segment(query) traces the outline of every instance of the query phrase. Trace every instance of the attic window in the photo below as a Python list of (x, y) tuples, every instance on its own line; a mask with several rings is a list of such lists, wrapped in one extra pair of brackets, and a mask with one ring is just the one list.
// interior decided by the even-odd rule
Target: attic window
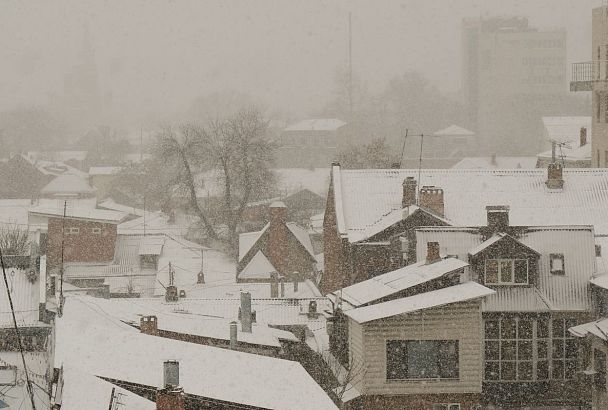
[(65, 228), (64, 233), (68, 235), (73, 234), (79, 234), (79, 228), (77, 227), (67, 227), (69, 228)]
[(602, 253), (601, 250), (601, 245), (596, 244), (595, 247), (595, 255), (596, 257), (600, 257), (602, 256), (601, 253)]
[(550, 270), (552, 274), (560, 275), (564, 275), (565, 273), (564, 259), (564, 255), (562, 254), (550, 254)]
[(92, 228), (92, 233), (95, 234), (101, 234), (101, 228)]
[(485, 259), (485, 284), (492, 285), (528, 285), (528, 261), (525, 259)]

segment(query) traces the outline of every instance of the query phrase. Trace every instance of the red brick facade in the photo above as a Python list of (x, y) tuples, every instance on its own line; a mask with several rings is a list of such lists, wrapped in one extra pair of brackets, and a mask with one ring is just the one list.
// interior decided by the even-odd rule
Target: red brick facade
[(287, 249), (288, 229), (286, 225), (287, 215), (287, 211), (286, 206), (282, 204), (272, 204), (269, 209), (269, 218), (268, 239), (267, 252), (268, 258), (271, 263), (281, 275), (287, 275), (288, 248)]
[(156, 403), (156, 410), (184, 410), (185, 406), (184, 391), (180, 388), (167, 387), (169, 388), (161, 389), (157, 390)]
[[(116, 224), (67, 218), (64, 220), (59, 217), (49, 217), (48, 222), (48, 236), (47, 255), (49, 268), (56, 268), (60, 266), (61, 262), (61, 256), (62, 240), (63, 238), (64, 258), (64, 262), (107, 262), (112, 261), (114, 257), (117, 234), (117, 228)], [(65, 234), (62, 233), (65, 227)]]

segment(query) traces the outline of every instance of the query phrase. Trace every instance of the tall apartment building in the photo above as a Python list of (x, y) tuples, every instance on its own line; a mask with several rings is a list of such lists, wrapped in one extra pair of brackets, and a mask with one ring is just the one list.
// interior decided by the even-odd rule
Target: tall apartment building
[(495, 18), (465, 19), (462, 26), (463, 56), (463, 92), (468, 115), (468, 127), (476, 132), (479, 144), (486, 153), (517, 154), (535, 154), (542, 145), (542, 116), (559, 114), (568, 95), (566, 81), (566, 33), (564, 29), (541, 31), (529, 26), (528, 20), (522, 17), (504, 18)]
[(591, 124), (592, 130), (591, 155), (592, 167), (608, 167), (608, 48), (608, 7), (603, 6), (592, 9), (592, 61), (576, 63), (572, 64), (572, 79), (570, 85), (570, 91), (592, 91), (592, 120)]

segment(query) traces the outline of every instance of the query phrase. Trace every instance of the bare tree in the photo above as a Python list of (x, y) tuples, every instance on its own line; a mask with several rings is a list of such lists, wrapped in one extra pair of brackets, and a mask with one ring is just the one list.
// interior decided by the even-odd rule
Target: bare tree
[(373, 139), (370, 143), (360, 146), (351, 146), (345, 151), (340, 153), (338, 158), (342, 166), (346, 168), (358, 169), (373, 168), (390, 168), (393, 163), (398, 161), (399, 157), (391, 149), (383, 138)]
[(336, 357), (328, 351), (322, 353), (323, 360), (325, 361), (337, 380), (338, 385), (334, 390), (339, 400), (340, 400), (341, 408), (343, 408), (343, 400), (346, 393), (355, 388), (353, 384), (360, 380), (365, 376), (366, 369), (362, 362), (357, 361), (350, 357), (348, 362), (348, 366), (344, 367)]
[(29, 248), (30, 244), (27, 230), (22, 228), (16, 224), (0, 225), (0, 247), (4, 255), (25, 255), (29, 254)]

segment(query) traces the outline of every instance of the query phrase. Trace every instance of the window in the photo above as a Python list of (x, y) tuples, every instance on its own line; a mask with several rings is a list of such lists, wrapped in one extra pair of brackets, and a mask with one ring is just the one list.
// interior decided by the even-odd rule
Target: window
[(564, 275), (565, 273), (564, 260), (564, 255), (562, 254), (550, 254), (550, 270), (552, 274), (560, 275)]
[(489, 284), (500, 285), (504, 284), (517, 285), (528, 285), (528, 261), (525, 259), (485, 259), (485, 284)]
[(595, 369), (594, 383), (596, 390), (606, 391), (606, 365), (607, 367), (606, 358), (606, 354), (598, 349), (594, 349), (594, 371)]
[[(548, 319), (520, 317), (513, 317), (488, 320), (484, 321), (485, 331), (484, 361), (485, 359), (484, 381), (523, 381), (544, 380), (548, 379), (547, 345), (548, 329)], [(537, 349), (536, 362), (534, 358), (534, 345)]]
[(67, 227), (69, 228), (65, 228), (64, 232), (66, 235), (75, 234), (79, 234), (79, 228), (77, 227)]
[[(600, 94), (598, 93), (596, 93), (596, 121), (599, 122), (600, 122), (601, 109), (601, 101)], [(599, 149), (597, 153), (598, 157), (598, 165), (599, 163)]]
[(141, 255), (140, 258), (141, 264), (141, 268), (144, 269), (157, 269), (157, 264), (158, 260), (157, 255)]
[(405, 237), (401, 237), (399, 238), (400, 242), (400, 248), (402, 255), (402, 260), (406, 265), (408, 260), (409, 243), (408, 239)]
[(575, 375), (576, 371), (578, 351), (578, 346), (576, 338), (571, 335), (568, 331), (569, 328), (576, 325), (576, 320), (572, 319), (552, 319), (552, 370), (551, 375), (553, 379), (561, 380), (566, 379), (573, 379)]
[(391, 340), (387, 342), (387, 380), (434, 379), (457, 379), (459, 376), (459, 352), (457, 340)]
[(436, 404), (433, 404), (433, 410), (460, 410), (461, 408), (459, 403), (440, 403)]
[(595, 255), (596, 257), (600, 257), (602, 256), (601, 249), (601, 245), (596, 244), (595, 247)]
[(101, 234), (101, 228), (92, 228), (92, 233), (95, 234)]

